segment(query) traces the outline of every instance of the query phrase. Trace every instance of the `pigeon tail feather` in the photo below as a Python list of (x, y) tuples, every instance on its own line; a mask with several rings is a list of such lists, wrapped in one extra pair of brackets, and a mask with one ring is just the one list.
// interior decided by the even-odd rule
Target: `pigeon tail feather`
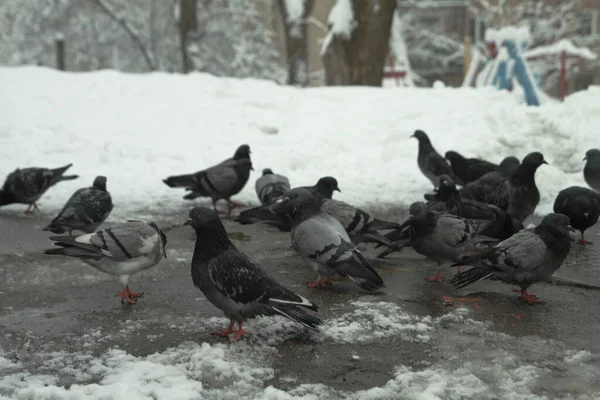
[(318, 327), (322, 325), (322, 321), (318, 317), (311, 315), (304, 310), (299, 306), (287, 305), (281, 304), (276, 305), (278, 306), (273, 306), (273, 309), (282, 315), (292, 320), (301, 324), (306, 327), (315, 331), (318, 331)]
[(178, 187), (192, 187), (196, 185), (194, 178), (194, 174), (187, 174), (185, 175), (171, 176), (163, 180), (166, 185), (173, 188)]
[(42, 229), (42, 231), (49, 231), (57, 234), (61, 234), (66, 232), (67, 230), (62, 226), (53, 222), (51, 223)]
[[(474, 283), (478, 281), (486, 279), (492, 276), (493, 272), (479, 268), (475, 267), (460, 273), (454, 276), (449, 282), (459, 289)], [(456, 263), (451, 266), (457, 266), (461, 263)]]

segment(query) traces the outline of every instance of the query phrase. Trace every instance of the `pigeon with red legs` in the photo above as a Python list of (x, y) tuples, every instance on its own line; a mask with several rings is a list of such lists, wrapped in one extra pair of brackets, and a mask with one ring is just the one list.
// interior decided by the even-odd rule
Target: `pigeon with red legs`
[(589, 228), (598, 222), (600, 215), (600, 193), (584, 187), (572, 186), (560, 191), (555, 200), (553, 209), (555, 213), (560, 213), (569, 217), (571, 226), (575, 229), (580, 231), (581, 235), (578, 243), (584, 245), (592, 243), (584, 239), (584, 232)]
[(88, 233), (94, 232), (106, 219), (112, 210), (113, 205), (110, 193), (106, 190), (106, 177), (102, 176), (97, 176), (93, 182), (93, 186), (79, 189), (70, 197), (57, 217), (47, 226), (41, 230), (61, 234), (67, 232), (71, 235), (72, 230), (78, 230)]
[(549, 280), (553, 273), (558, 270), (570, 252), (571, 246), (571, 241), (569, 233), (571, 229), (569, 217), (562, 214), (552, 213), (545, 216), (538, 226), (523, 230), (519, 232), (483, 253), (465, 257), (452, 266), (465, 265), (470, 265), (474, 267), (456, 275), (450, 282), (458, 289), (484, 279), (498, 280), (508, 284), (520, 286), (520, 299), (530, 304), (540, 303), (539, 299), (527, 292), (528, 288), (535, 283)]
[(59, 248), (46, 249), (43, 254), (68, 256), (78, 258), (100, 271), (118, 277), (123, 290), (115, 295), (121, 297), (121, 302), (135, 304), (136, 298), (142, 296), (142, 292), (132, 292), (128, 286), (129, 277), (134, 274), (152, 267), (158, 263), (162, 258), (166, 258), (166, 234), (153, 222), (148, 223), (140, 221), (130, 221), (93, 233), (76, 236), (60, 236), (50, 237)]
[(444, 262), (455, 261), (468, 254), (481, 251), (498, 242), (498, 240), (484, 236), (478, 233), (488, 225), (490, 221), (475, 221), (444, 213), (437, 213), (428, 209), (424, 202), (414, 202), (409, 208), (410, 217), (404, 224), (410, 227), (409, 233), (411, 245), (416, 252), (433, 260), (438, 266), (435, 277), (426, 279), (430, 282), (441, 282), (442, 278), (439, 266)]
[(438, 186), (440, 176), (445, 174), (453, 178), (455, 178), (454, 172), (448, 163), (434, 148), (427, 134), (421, 130), (416, 130), (412, 136), (418, 140), (418, 148), (417, 163), (420, 170), (426, 178), (430, 180), (434, 187)]
[(331, 278), (346, 277), (352, 280), (362, 289), (369, 292), (378, 291), (385, 286), (382, 279), (351, 240), (343, 226), (337, 219), (322, 210), (323, 198), (316, 196), (304, 188), (296, 188), (289, 192), (271, 206), (274, 212), (280, 215), (285, 215), (293, 224), (290, 235), (293, 249), (310, 265), (314, 268), (318, 275), (318, 280), (311, 286), (318, 286), (322, 282), (328, 282)]
[[(269, 275), (254, 261), (232, 243), (221, 221), (215, 212), (205, 207), (196, 207), (190, 211), (189, 220), (183, 225), (190, 225), (196, 232), (196, 241), (191, 266), (191, 274), (194, 285), (199, 288), (212, 304), (223, 311), (230, 321), (228, 328), (215, 334), (226, 337), (235, 332), (233, 339), (236, 340), (246, 333), (241, 326), (248, 319), (262, 315), (280, 315), (299, 323), (308, 328), (317, 331), (322, 322), (314, 313), (319, 308), (307, 299), (282, 286)], [(239, 329), (233, 329), (236, 322)]]
[[(46, 191), (60, 181), (72, 180), (78, 178), (78, 175), (63, 175), (73, 164), (69, 164), (65, 166), (53, 169), (32, 167), (32, 168), (17, 169), (8, 175), (0, 191), (0, 206), (17, 203), (27, 204), (29, 208), (25, 211), (26, 215), (39, 209), (36, 203)], [(33, 211), (29, 211), (33, 208)]]
[(250, 158), (250, 147), (244, 144), (237, 149), (233, 157), (213, 166), (195, 173), (175, 176), (170, 176), (162, 181), (171, 188), (184, 188), (190, 192), (182, 198), (190, 200), (200, 197), (211, 197), (214, 211), (220, 213), (215, 206), (219, 200), (226, 200), (228, 207), (226, 215), (230, 216), (233, 208), (241, 206), (240, 204), (234, 203), (229, 199), (240, 192), (249, 180), (250, 172), (253, 168)]

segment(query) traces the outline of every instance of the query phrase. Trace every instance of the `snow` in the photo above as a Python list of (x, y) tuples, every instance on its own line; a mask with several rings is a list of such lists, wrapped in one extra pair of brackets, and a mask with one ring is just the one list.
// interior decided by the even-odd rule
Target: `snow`
[[(18, 363), (0, 356), (0, 399), (128, 399), (239, 399), (381, 399), (394, 398), (428, 400), (451, 398), (456, 399), (478, 398), (483, 400), (523, 398), (539, 400), (548, 399), (543, 394), (550, 390), (566, 399), (591, 399), (600, 396), (600, 384), (598, 379), (599, 355), (533, 336), (515, 338), (489, 329), (488, 325), (469, 318), (470, 312), (465, 308), (458, 308), (438, 318), (422, 317), (428, 330), (427, 346), (433, 357), (417, 366), (408, 366), (399, 358), (389, 380), (382, 385), (354, 392), (333, 388), (318, 382), (299, 383), (295, 376), (285, 375), (279, 379), (275, 367), (280, 348), (295, 327), (279, 326), (266, 318), (254, 320), (249, 324), (254, 332), (263, 332), (264, 337), (229, 343), (198, 343), (186, 341), (149, 355), (134, 355), (116, 348), (96, 352), (99, 337), (104, 337), (102, 331), (76, 338), (78, 351), (53, 351), (51, 343), (41, 343)], [(349, 305), (354, 309), (327, 323), (357, 319), (366, 334), (361, 340), (365, 347), (382, 339), (377, 332), (383, 325), (371, 326), (361, 316), (371, 308), (393, 315), (410, 315), (401, 306), (383, 302), (360, 300)], [(402, 326), (411, 326), (418, 316), (392, 321), (386, 337), (393, 339), (397, 346), (415, 346), (404, 335), (409, 331)], [(355, 339), (354, 333), (333, 338), (325, 332), (331, 329), (326, 327), (323, 335), (312, 335), (327, 344), (335, 342), (350, 343)], [(173, 327), (198, 334), (198, 321), (194, 325)], [(360, 371), (361, 357), (351, 355), (351, 361)], [(276, 388), (278, 379), (291, 389), (286, 391)], [(136, 327), (128, 324), (126, 335), (136, 334)], [(216, 318), (208, 322), (219, 325), (225, 320)], [(317, 361), (321, 349), (316, 347), (314, 356)]]
[(569, 39), (561, 39), (560, 41), (546, 46), (539, 46), (524, 52), (523, 55), (526, 58), (533, 58), (551, 55), (560, 55), (563, 51), (569, 56), (577, 56), (589, 60), (593, 60), (598, 57), (588, 48), (575, 46)]
[(322, 47), (321, 54), (324, 54), (335, 34), (346, 39), (350, 38), (352, 32), (355, 28), (357, 24), (354, 18), (352, 0), (336, 0), (336, 1), (329, 14), (328, 20), (329, 30), (323, 42)]
[(528, 27), (524, 26), (520, 27), (512, 26), (508, 26), (498, 29), (487, 29), (485, 35), (485, 42), (495, 42), (498, 47), (506, 40), (510, 40), (514, 41), (519, 45), (531, 43), (531, 34)]
[[(206, 74), (173, 75), (162, 73), (135, 75), (106, 71), (73, 74), (37, 67), (0, 68), (0, 174), (5, 176), (16, 168), (34, 166), (57, 167), (73, 162), (69, 173), (81, 175), (79, 179), (56, 184), (40, 200), (42, 211), (48, 218), (57, 213), (75, 189), (90, 185), (96, 175), (104, 174), (115, 205), (108, 222), (130, 218), (141, 219), (182, 212), (195, 204), (209, 204), (208, 199), (194, 202), (183, 200), (184, 191), (167, 187), (161, 180), (170, 175), (194, 172), (231, 157), (240, 144), (247, 143), (251, 146), (254, 169), (249, 182), (235, 200), (258, 204), (253, 184), (263, 168), (270, 168), (289, 177), (292, 186), (311, 185), (324, 175), (336, 176), (342, 191), (336, 198), (367, 209), (409, 205), (431, 189), (431, 183), (419, 172), (416, 162), (417, 142), (409, 137), (417, 128), (427, 132), (439, 153), (452, 149), (470, 157), (480, 157), (497, 163), (508, 154), (523, 158), (530, 151), (541, 151), (550, 165), (539, 167), (536, 177), (542, 200), (535, 213), (541, 215), (550, 212), (557, 191), (571, 185), (586, 186), (582, 173), (584, 153), (597, 141), (597, 128), (600, 124), (600, 87), (595, 86), (567, 97), (565, 103), (549, 102), (539, 107), (526, 107), (516, 95), (490, 88), (412, 88), (390, 89), (356, 87), (300, 89), (252, 79), (217, 78)], [(2, 212), (23, 213), (24, 204), (2, 207)]]

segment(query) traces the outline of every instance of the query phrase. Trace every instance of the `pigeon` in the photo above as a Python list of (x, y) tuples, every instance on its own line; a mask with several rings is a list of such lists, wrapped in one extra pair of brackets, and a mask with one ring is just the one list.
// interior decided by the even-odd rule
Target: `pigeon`
[(457, 184), (463, 185), (476, 180), (485, 174), (497, 170), (499, 166), (490, 162), (476, 158), (466, 158), (459, 153), (454, 151), (446, 151), (445, 157), (450, 163), (451, 168), (455, 175)]
[(68, 256), (78, 258), (102, 272), (118, 277), (122, 287), (122, 291), (114, 295), (121, 297), (121, 303), (126, 303), (132, 304), (136, 303), (136, 298), (142, 297), (143, 292), (132, 292), (127, 285), (131, 275), (149, 268), (157, 264), (162, 257), (166, 258), (166, 248), (167, 240), (163, 231), (153, 222), (148, 223), (141, 221), (131, 220), (116, 226), (95, 232), (76, 236), (54, 236), (49, 238), (60, 248), (53, 248), (45, 250), (43, 254)]
[(250, 158), (250, 149), (248, 145), (242, 145), (236, 151), (233, 158), (227, 159), (221, 163), (195, 173), (186, 175), (172, 176), (163, 180), (164, 183), (170, 187), (183, 187), (190, 192), (182, 198), (190, 200), (199, 197), (210, 197), (214, 208), (215, 212), (219, 212), (216, 207), (216, 203), (222, 199), (226, 200), (228, 205), (227, 216), (231, 216), (232, 208), (242, 206), (231, 201), (230, 197), (237, 194), (243, 189), (249, 178), (250, 172), (253, 168)]
[(318, 305), (284, 287), (271, 277), (254, 261), (240, 250), (231, 242), (223, 225), (216, 213), (206, 207), (196, 207), (189, 212), (189, 220), (183, 223), (192, 227), (196, 233), (196, 243), (191, 265), (191, 273), (193, 282), (213, 305), (222, 310), (230, 322), (228, 329), (215, 333), (221, 336), (228, 336), (234, 332), (234, 323), (237, 322), (238, 327), (233, 338), (236, 340), (246, 333), (242, 326), (247, 319), (262, 315), (281, 315), (313, 330), (317, 330), (322, 321), (306, 310), (318, 311)]
[(477, 200), (486, 203), (492, 204), (506, 211), (513, 217), (522, 222), (533, 213), (540, 199), (540, 194), (535, 182), (535, 173), (540, 165), (544, 164), (548, 164), (541, 153), (534, 152), (527, 155), (514, 173), (507, 178), (493, 173), (485, 175), (479, 179), (466, 185), (459, 192), (462, 197)]
[(453, 215), (445, 213), (437, 213), (428, 209), (424, 202), (414, 202), (409, 208), (410, 218), (405, 224), (410, 226), (410, 244), (416, 252), (433, 260), (438, 266), (435, 277), (426, 279), (430, 282), (439, 282), (443, 279), (439, 266), (443, 261), (455, 261), (464, 255), (480, 249), (481, 245), (487, 245), (498, 241), (478, 234), (485, 225)]
[(440, 175), (445, 174), (453, 178), (454, 178), (454, 172), (443, 157), (434, 149), (429, 138), (426, 133), (421, 130), (416, 130), (412, 136), (419, 141), (418, 155), (417, 160), (418, 166), (421, 171), (432, 183), (436, 187), (438, 183), (438, 179)]
[(350, 239), (344, 228), (337, 219), (321, 210), (323, 199), (316, 196), (304, 188), (293, 189), (271, 206), (276, 213), (286, 215), (293, 223), (290, 237), (293, 248), (306, 262), (314, 268), (318, 275), (317, 280), (308, 286), (312, 288), (331, 284), (333, 277), (347, 277), (353, 281), (362, 289), (369, 292), (377, 291), (385, 286), (383, 281), (367, 260)]
[(272, 170), (268, 168), (262, 170), (262, 176), (255, 181), (255, 189), (258, 197), (262, 205), (269, 205), (277, 198), (283, 195), (291, 189), (289, 181), (287, 177), (278, 174), (274, 174)]
[(520, 165), (520, 161), (516, 157), (512, 156), (508, 156), (503, 159), (498, 166), (498, 170), (491, 174), (496, 174), (504, 178), (508, 178), (517, 170)]
[(0, 206), (16, 203), (29, 204), (25, 214), (31, 213), (31, 208), (40, 211), (36, 203), (43, 194), (51, 187), (61, 181), (77, 179), (79, 175), (62, 175), (74, 164), (69, 164), (65, 166), (53, 169), (33, 167), (31, 168), (17, 169), (8, 175), (0, 192)]
[(49, 225), (41, 230), (50, 231), (57, 234), (61, 234), (67, 231), (72, 235), (72, 230), (76, 229), (88, 233), (92, 233), (104, 222), (112, 210), (113, 206), (110, 193), (106, 189), (106, 177), (102, 176), (97, 176), (90, 187), (78, 189), (69, 199), (59, 214)]
[(372, 216), (368, 213), (345, 202), (332, 199), (324, 199), (321, 207), (322, 211), (329, 214), (339, 221), (349, 235), (353, 243), (357, 244), (361, 242), (374, 242), (389, 246), (393, 244), (377, 231), (384, 230), (396, 229), (400, 227), (399, 223), (383, 220)]
[(424, 198), (428, 199), (427, 206), (429, 210), (439, 212), (452, 214), (464, 218), (474, 220), (485, 220), (491, 222), (479, 233), (484, 236), (500, 239), (505, 239), (524, 228), (523, 224), (518, 220), (509, 215), (507, 212), (493, 205), (470, 199), (465, 199), (461, 198), (456, 186), (450, 177), (443, 175), (440, 178), (440, 184), (435, 194), (426, 194)]
[(600, 192), (600, 149), (591, 149), (586, 152), (585, 158), (582, 160), (587, 161), (583, 171), (584, 178), (589, 187), (593, 188), (596, 192)]
[[(278, 229), (284, 232), (289, 232), (292, 227), (292, 222), (284, 216), (275, 214), (270, 208), (269, 205), (263, 205), (243, 211), (233, 220), (244, 225), (258, 223), (265, 223)], [(315, 185), (300, 187), (308, 190), (312, 193), (326, 199), (331, 199), (334, 191), (342, 192), (341, 191), (338, 186), (338, 181), (333, 177), (327, 176), (319, 179)]]
[(584, 231), (597, 223), (600, 215), (600, 193), (584, 187), (575, 186), (571, 186), (559, 192), (555, 200), (553, 210), (556, 213), (563, 214), (569, 217), (571, 226), (581, 232), (581, 236), (578, 242), (583, 245), (592, 243), (584, 239)]
[(569, 253), (571, 248), (569, 218), (562, 214), (552, 213), (545, 216), (537, 227), (523, 230), (511, 237), (501, 242), (487, 251), (464, 258), (453, 265), (472, 265), (472, 268), (456, 275), (450, 282), (457, 288), (461, 288), (483, 279), (499, 280), (505, 283), (517, 285), (521, 288), (514, 291), (520, 294), (520, 299), (530, 304), (541, 303), (536, 296), (528, 293), (527, 289), (534, 283), (548, 280), (561, 265)]

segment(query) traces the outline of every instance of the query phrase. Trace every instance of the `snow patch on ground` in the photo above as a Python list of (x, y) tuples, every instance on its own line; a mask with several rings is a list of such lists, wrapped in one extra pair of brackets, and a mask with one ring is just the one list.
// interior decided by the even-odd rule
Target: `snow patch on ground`
[[(184, 191), (167, 187), (161, 180), (170, 175), (195, 172), (230, 157), (241, 143), (251, 145), (254, 169), (249, 182), (235, 200), (258, 204), (253, 184), (263, 168), (270, 168), (289, 177), (292, 186), (311, 185), (324, 175), (336, 176), (342, 191), (335, 197), (360, 207), (407, 206), (432, 188), (429, 182), (419, 171), (416, 162), (417, 141), (408, 137), (418, 128), (427, 132), (439, 153), (452, 149), (470, 157), (480, 157), (496, 163), (509, 154), (521, 158), (531, 151), (541, 151), (550, 165), (540, 167), (536, 177), (542, 198), (536, 214), (550, 213), (557, 191), (569, 185), (585, 185), (582, 174), (584, 153), (597, 142), (597, 128), (600, 124), (600, 87), (594, 86), (568, 97), (564, 103), (551, 102), (540, 107), (528, 107), (518, 102), (513, 95), (490, 88), (411, 88), (391, 89), (347, 87), (298, 89), (260, 80), (219, 78), (199, 73), (184, 75), (157, 73), (132, 75), (109, 71), (86, 73), (65, 73), (38, 67), (0, 68), (0, 173), (3, 177), (18, 167), (39, 166), (54, 167), (74, 163), (69, 173), (81, 175), (79, 179), (59, 183), (41, 198), (42, 212), (49, 217), (57, 213), (75, 189), (90, 185), (96, 175), (106, 175), (115, 206), (108, 222), (132, 218), (146, 218), (172, 213), (182, 213), (196, 203), (209, 204), (208, 200), (191, 202), (183, 200)], [(26, 205), (2, 207), (2, 212), (22, 213)]]

